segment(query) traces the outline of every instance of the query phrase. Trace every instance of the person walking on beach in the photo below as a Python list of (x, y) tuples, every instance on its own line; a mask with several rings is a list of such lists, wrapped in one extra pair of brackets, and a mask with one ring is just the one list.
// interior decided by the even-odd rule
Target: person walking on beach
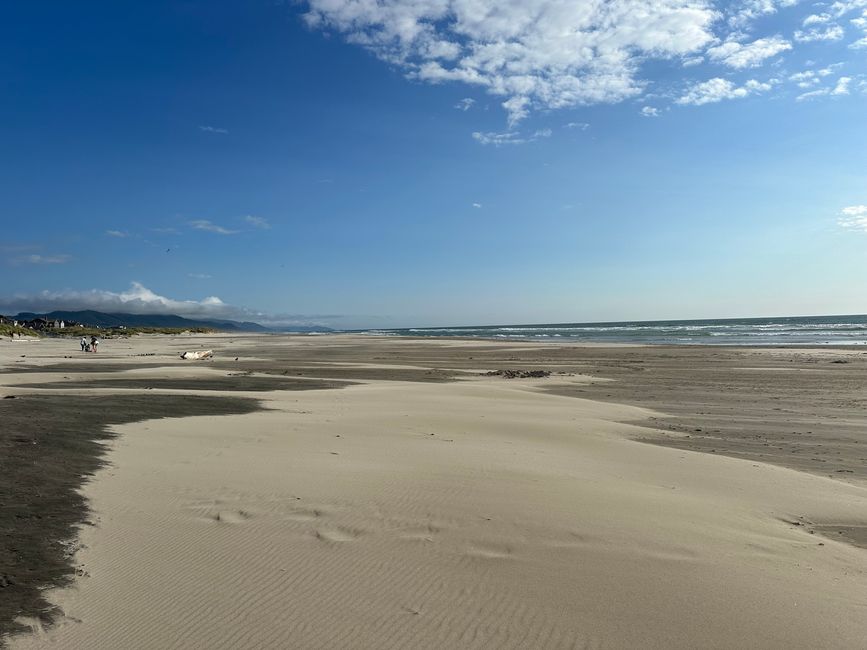
[(91, 351), (95, 353), (97, 352), (98, 340), (95, 336), (91, 336)]
[(86, 339), (83, 335), (80, 340), (81, 351), (83, 352), (86, 351), (87, 345), (87, 341)]

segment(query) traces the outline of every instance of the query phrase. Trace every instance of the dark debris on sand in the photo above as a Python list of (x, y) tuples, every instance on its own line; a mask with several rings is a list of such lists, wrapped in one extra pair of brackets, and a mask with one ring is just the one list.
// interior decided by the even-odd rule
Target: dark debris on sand
[(552, 372), (545, 370), (526, 370), (503, 369), (499, 370), (491, 371), (482, 374), (485, 376), (500, 376), (506, 379), (525, 378), (546, 378), (550, 376)]

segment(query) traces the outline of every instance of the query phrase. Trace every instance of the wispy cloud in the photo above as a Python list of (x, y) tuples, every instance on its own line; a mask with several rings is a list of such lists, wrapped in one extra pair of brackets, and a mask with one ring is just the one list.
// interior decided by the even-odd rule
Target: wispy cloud
[(771, 84), (752, 80), (747, 81), (743, 86), (737, 86), (727, 79), (715, 78), (694, 85), (684, 94), (676, 100), (676, 104), (687, 105), (701, 105), (718, 102), (723, 100), (743, 98), (755, 93), (765, 92), (771, 89)]
[(831, 3), (819, 2), (812, 6), (822, 9), (822, 13), (809, 15), (803, 21), (804, 26), (815, 24), (827, 23), (840, 18), (854, 11), (867, 8), (867, 0), (837, 0)]
[(210, 279), (213, 277), (209, 274), (201, 273), (188, 273), (188, 277), (195, 279)]
[(227, 134), (230, 132), (226, 129), (207, 125), (201, 125), (198, 127), (200, 131), (217, 134)]
[(849, 47), (853, 49), (867, 48), (867, 9), (865, 9), (860, 17), (853, 19), (850, 21), (853, 26), (862, 31), (863, 37), (851, 43)]
[(867, 232), (867, 205), (854, 205), (843, 208), (838, 219), (838, 224), (845, 228), (859, 230)]
[(733, 2), (727, 10), (728, 18), (728, 24), (737, 28), (747, 28), (751, 22), (763, 16), (774, 14), (781, 9), (793, 6), (797, 4), (799, 0), (742, 0), (739, 2)]
[(516, 145), (530, 143), (542, 138), (549, 138), (552, 134), (552, 129), (540, 129), (530, 134), (526, 135), (513, 131), (509, 131), (500, 133), (494, 132), (473, 132), (472, 137), (483, 145), (492, 145), (497, 147), (507, 145)]
[(645, 117), (657, 117), (660, 115), (660, 111), (656, 107), (645, 106), (640, 110), (640, 114)]
[(845, 35), (844, 27), (833, 21), (844, 18), (848, 14), (857, 10), (863, 10), (861, 16), (848, 21), (856, 28), (864, 31), (864, 37), (849, 44), (850, 48), (856, 49), (867, 46), (867, 4), (867, 0), (839, 0), (830, 4), (818, 3), (814, 6), (825, 9), (821, 13), (808, 15), (803, 21), (802, 25), (806, 28), (811, 28), (806, 31), (796, 31), (795, 39), (802, 42), (821, 41), (834, 41), (841, 40)]
[(850, 91), (849, 92), (849, 87), (852, 81), (852, 77), (840, 77), (837, 82), (835, 86), (831, 91), (830, 95), (848, 95)]
[(225, 228), (208, 220), (201, 219), (197, 220), (189, 221), (189, 226), (194, 229), (204, 231), (225, 235), (235, 234), (239, 231)]
[(48, 255), (34, 254), (22, 255), (13, 257), (8, 260), (12, 265), (51, 265), (64, 264), (69, 262), (73, 259), (71, 255), (63, 254)]
[(106, 235), (117, 238), (124, 238), (129, 237), (129, 233), (125, 231), (115, 230), (106, 230), (105, 233)]
[(820, 83), (821, 79), (832, 74), (834, 69), (841, 64), (835, 64), (824, 68), (816, 70), (807, 70), (792, 74), (788, 78), (789, 80), (797, 83), (798, 87), (803, 88), (807, 88)]
[(472, 137), (480, 143), (484, 145), (491, 145), (498, 146), (510, 144), (521, 144), (528, 141), (521, 137), (519, 133), (515, 132), (504, 132), (500, 133), (494, 132), (473, 132)]
[(260, 229), (266, 230), (271, 228), (270, 223), (264, 218), (256, 216), (248, 215), (244, 217), (244, 221), (248, 224), (255, 228)]
[(785, 51), (792, 49), (792, 44), (777, 34), (776, 36), (758, 39), (749, 43), (740, 43), (735, 40), (731, 40), (714, 47), (707, 49), (707, 55), (711, 60), (736, 69), (750, 68), (759, 66), (767, 59)]
[(477, 202), (473, 202), (475, 203), (472, 203), (472, 207), (478, 209), (482, 208), (482, 204)]
[(830, 22), (834, 18), (828, 13), (823, 13), (819, 14), (815, 14), (809, 15), (802, 21), (802, 25), (806, 27), (823, 24)]
[(838, 78), (837, 83), (832, 87), (819, 88), (819, 89), (804, 93), (798, 96), (796, 100), (800, 102), (826, 96), (841, 96), (850, 94), (850, 85), (852, 81), (852, 77), (843, 76)]
[(838, 25), (832, 25), (823, 29), (813, 28), (806, 31), (797, 30), (794, 34), (795, 41), (802, 42), (829, 41), (834, 41), (841, 40), (844, 36), (844, 29)]
[(584, 122), (569, 122), (565, 124), (565, 128), (570, 129), (577, 129), (583, 131), (585, 131), (590, 128), (591, 124)]
[(465, 111), (469, 110), (476, 102), (473, 98), (463, 98), (456, 103), (454, 107), (455, 108), (460, 110)]

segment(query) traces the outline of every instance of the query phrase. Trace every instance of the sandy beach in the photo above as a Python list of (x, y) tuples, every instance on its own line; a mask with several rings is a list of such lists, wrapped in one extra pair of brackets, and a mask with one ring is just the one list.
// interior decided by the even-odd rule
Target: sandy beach
[[(789, 349), (603, 346), (352, 336), (200, 336), (106, 339), (98, 354), (77, 353), (75, 340), (3, 341), (0, 351), (2, 407), (29, 413), (36, 424), (70, 398), (97, 412), (146, 399), (140, 417), (107, 419), (104, 464), (80, 488), (90, 512), (70, 548), (74, 582), (44, 595), (57, 609), (52, 625), (31, 616), (18, 619), (30, 631), (8, 638), (9, 648), (787, 648), (867, 648), (867, 353), (859, 349)], [(546, 371), (550, 376), (510, 379), (485, 373), (505, 369)], [(213, 361), (180, 361), (180, 351), (214, 349)]]

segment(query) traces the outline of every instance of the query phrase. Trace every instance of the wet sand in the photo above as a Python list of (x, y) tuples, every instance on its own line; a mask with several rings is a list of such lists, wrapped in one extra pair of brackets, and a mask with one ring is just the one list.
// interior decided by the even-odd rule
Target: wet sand
[[(98, 359), (69, 354), (57, 340), (2, 348), (1, 393), (18, 396), (145, 395), (153, 402), (184, 395), (257, 398), (266, 410), (239, 415), (139, 421), (113, 427), (107, 464), (83, 489), (93, 509), (72, 563), (83, 572), (72, 586), (45, 595), (62, 613), (53, 626), (25, 619), (36, 633), (15, 637), (11, 647), (433, 647), (840, 647), (864, 647), (867, 551), (856, 545), (867, 521), (867, 477), (865, 473), (867, 357), (862, 350), (796, 350), (610, 347), (387, 338), (222, 336), (106, 341)], [(481, 375), (497, 369), (550, 370), (545, 379), (508, 379)], [(175, 355), (188, 348), (216, 349), (213, 362), (181, 362)], [(310, 390), (285, 390), (299, 382), (321, 382)]]

